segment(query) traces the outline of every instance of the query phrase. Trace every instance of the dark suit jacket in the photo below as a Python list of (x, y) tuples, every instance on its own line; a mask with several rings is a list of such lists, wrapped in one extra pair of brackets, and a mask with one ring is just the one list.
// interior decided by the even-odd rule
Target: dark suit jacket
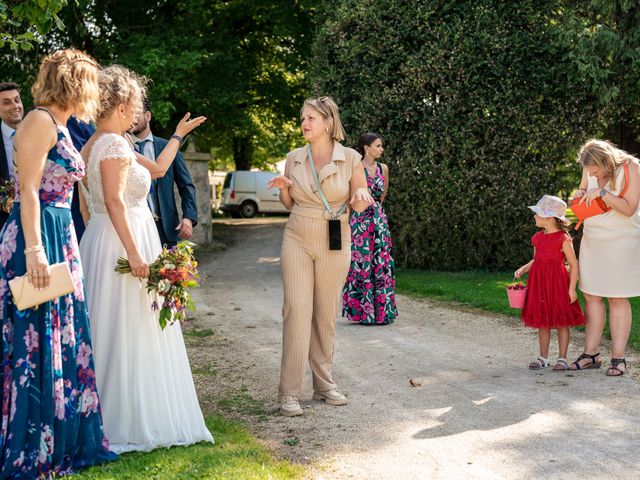
[[(95, 128), (89, 124), (78, 120), (72, 115), (67, 122), (67, 126), (73, 143), (75, 148), (80, 151), (84, 145), (95, 131)], [(84, 222), (81, 215), (78, 196), (79, 183), (77, 181), (74, 187), (74, 194), (73, 194), (71, 210), (78, 243), (80, 241), (84, 232), (85, 228)]]
[[(170, 242), (177, 242), (181, 240), (176, 229), (180, 221), (174, 193), (174, 182), (181, 198), (183, 217), (192, 220), (194, 227), (197, 223), (198, 216), (197, 209), (195, 187), (182, 156), (179, 151), (172, 165), (163, 177), (156, 180), (158, 199), (162, 228), (166, 239)], [(158, 157), (167, 144), (167, 140), (153, 135), (155, 156)]]
[[(8, 160), (6, 154), (3, 138), (0, 133), (0, 181), (3, 182), (10, 179), (9, 174)], [(0, 229), (3, 227), (9, 216), (10, 215), (0, 210)]]

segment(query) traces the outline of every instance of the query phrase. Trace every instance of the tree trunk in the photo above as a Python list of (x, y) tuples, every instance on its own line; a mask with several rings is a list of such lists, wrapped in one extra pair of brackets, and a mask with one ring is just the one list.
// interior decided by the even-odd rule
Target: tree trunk
[(250, 170), (252, 162), (253, 148), (252, 140), (250, 136), (235, 136), (233, 139), (233, 153), (236, 170)]

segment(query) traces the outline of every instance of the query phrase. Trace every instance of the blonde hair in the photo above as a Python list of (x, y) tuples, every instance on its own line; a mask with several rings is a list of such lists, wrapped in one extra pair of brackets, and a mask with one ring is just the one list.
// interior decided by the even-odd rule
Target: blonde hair
[(616, 190), (616, 184), (615, 171), (621, 165), (627, 162), (639, 161), (635, 157), (623, 150), (618, 148), (612, 143), (608, 141), (595, 139), (591, 139), (582, 146), (578, 154), (578, 161), (583, 167), (588, 166), (592, 166), (597, 167), (606, 173), (612, 190)]
[(57, 51), (45, 57), (40, 66), (37, 78), (31, 90), (35, 105), (48, 106), (54, 105), (64, 109), (74, 108), (76, 117), (89, 122), (94, 119), (98, 108), (99, 95), (98, 80), (98, 64), (92, 57), (85, 53), (74, 49), (66, 49)]
[(127, 105), (131, 104), (142, 110), (142, 103), (146, 93), (145, 79), (126, 68), (120, 65), (112, 65), (100, 71), (99, 75), (100, 97), (100, 102), (97, 119), (105, 119), (111, 115), (118, 105), (123, 104)]
[(311, 108), (320, 114), (325, 121), (329, 121), (330, 125), (327, 130), (330, 137), (334, 140), (339, 142), (345, 140), (346, 136), (340, 119), (338, 106), (332, 98), (328, 96), (322, 96), (315, 98), (309, 98), (305, 100), (301, 109), (301, 116), (304, 108)]

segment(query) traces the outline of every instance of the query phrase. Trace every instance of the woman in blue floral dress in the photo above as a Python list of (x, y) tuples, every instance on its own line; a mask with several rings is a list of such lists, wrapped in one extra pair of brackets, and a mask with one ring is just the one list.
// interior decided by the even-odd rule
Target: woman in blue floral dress
[(377, 161), (383, 153), (382, 140), (377, 134), (367, 133), (360, 136), (358, 149), (363, 156), (362, 161), (365, 168), (369, 192), (375, 200), (374, 204), (361, 213), (353, 212), (350, 221), (352, 236), (352, 258), (351, 265), (343, 291), (343, 315), (351, 321), (363, 324), (388, 324), (394, 321), (397, 316), (397, 310), (395, 298), (395, 281), (394, 262), (391, 254), (392, 244), (387, 218), (382, 205), (388, 189), (389, 175), (387, 166)]
[[(62, 49), (44, 59), (32, 91), (35, 104), (41, 106), (30, 113), (19, 126), (15, 138), (16, 178), (16, 199), (10, 216), (0, 233), (0, 317), (2, 324), (3, 393), (0, 438), (0, 478), (49, 478), (117, 458), (109, 449), (103, 434), (99, 400), (96, 386), (88, 318), (84, 295), (83, 276), (70, 208), (74, 183), (84, 176), (84, 162), (74, 147), (64, 126), (72, 112), (82, 118), (93, 117), (98, 99), (97, 64), (92, 58), (78, 51)], [(67, 261), (75, 284), (75, 291), (32, 309), (16, 310), (8, 286), (8, 280), (26, 274), (37, 289), (49, 284), (48, 265)]]

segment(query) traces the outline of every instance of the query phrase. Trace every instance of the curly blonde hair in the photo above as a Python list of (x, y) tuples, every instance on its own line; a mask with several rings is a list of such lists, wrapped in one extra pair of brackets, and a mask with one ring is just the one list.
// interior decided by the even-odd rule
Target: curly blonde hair
[(94, 120), (98, 107), (99, 98), (98, 75), (99, 65), (92, 57), (85, 53), (74, 49), (66, 49), (57, 51), (45, 57), (40, 66), (38, 76), (31, 90), (35, 105), (44, 106), (54, 105), (64, 109), (73, 108), (77, 117), (86, 121)]
[(146, 81), (144, 77), (140, 76), (123, 66), (119, 65), (112, 65), (101, 70), (99, 74), (100, 102), (97, 118), (104, 119), (110, 116), (118, 105), (123, 104), (127, 105), (131, 104), (140, 109), (142, 108), (142, 102), (146, 95)]
[(616, 179), (615, 173), (617, 168), (624, 163), (638, 161), (635, 157), (623, 150), (617, 147), (612, 143), (608, 141), (595, 139), (591, 139), (582, 146), (578, 154), (578, 161), (583, 167), (588, 166), (593, 166), (597, 167), (606, 173), (612, 190), (616, 190)]

